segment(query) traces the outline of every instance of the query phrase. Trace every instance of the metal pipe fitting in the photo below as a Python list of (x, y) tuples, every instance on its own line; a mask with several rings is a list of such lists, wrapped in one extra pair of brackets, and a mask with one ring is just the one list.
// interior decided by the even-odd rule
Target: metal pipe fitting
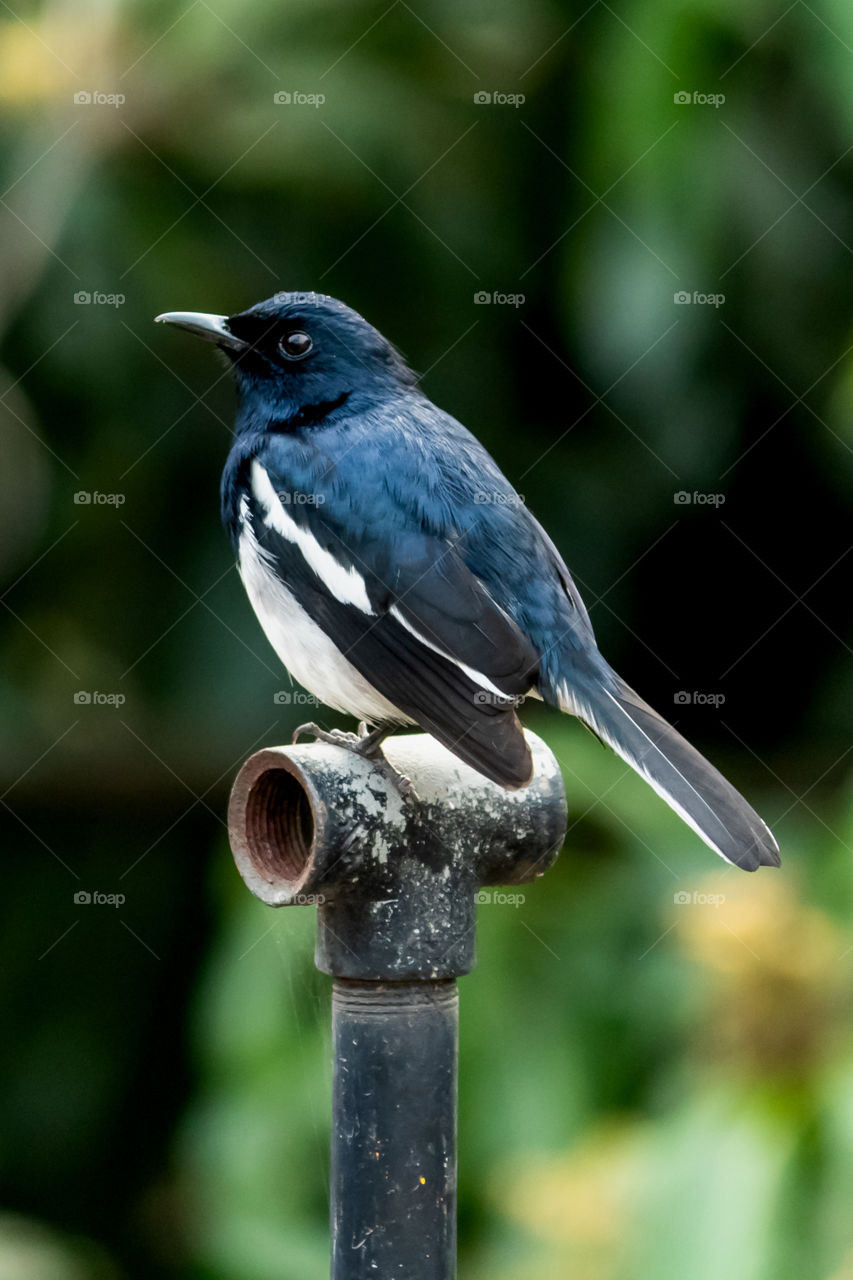
[(389, 765), (412, 783), (417, 798), (403, 794), (391, 770), (346, 748), (321, 742), (260, 750), (245, 763), (234, 784), (229, 810), (229, 828), (236, 865), (250, 890), (271, 907), (316, 902), (320, 909), (316, 964), (323, 971), (343, 978), (398, 980), (453, 977), (469, 971), (474, 962), (475, 893), (483, 885), (520, 884), (541, 876), (555, 860), (566, 831), (566, 804), (560, 772), (552, 753), (536, 735), (527, 734), (534, 758), (534, 779), (525, 789), (509, 792), (470, 769), (428, 735), (393, 736), (382, 748)]
[(566, 802), (557, 762), (540, 738), (528, 733), (535, 773), (527, 789), (508, 792), (474, 772), (427, 735), (396, 736), (383, 744), (384, 759), (368, 759), (345, 747), (322, 742), (261, 750), (248, 760), (235, 780), (229, 810), (229, 830), (237, 868), (252, 893), (271, 906), (318, 904), (317, 967), (334, 976), (332, 1009), (334, 1059), (331, 1185), (332, 1280), (364, 1280), (371, 1275), (419, 1280), (451, 1280), (456, 1271), (456, 1132), (458, 1001), (455, 978), (473, 967), (477, 891), (483, 885), (518, 884), (540, 877), (554, 861), (566, 833)]

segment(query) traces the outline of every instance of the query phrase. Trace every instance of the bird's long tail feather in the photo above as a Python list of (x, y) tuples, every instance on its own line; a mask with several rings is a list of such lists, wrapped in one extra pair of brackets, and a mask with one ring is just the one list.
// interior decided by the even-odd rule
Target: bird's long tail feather
[(601, 668), (578, 676), (560, 687), (558, 700), (561, 708), (574, 714), (636, 770), (709, 847), (726, 860), (750, 872), (763, 865), (777, 866), (781, 863), (777, 843), (765, 823), (735, 788), (694, 748), (600, 659)]

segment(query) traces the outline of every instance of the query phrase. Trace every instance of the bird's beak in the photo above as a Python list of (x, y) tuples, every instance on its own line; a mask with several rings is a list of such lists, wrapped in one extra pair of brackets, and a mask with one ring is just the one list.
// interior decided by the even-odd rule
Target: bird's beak
[(236, 352), (244, 351), (250, 345), (231, 333), (227, 325), (227, 317), (213, 314), (192, 312), (171, 312), (158, 315), (155, 322), (168, 323), (184, 329), (207, 341)]

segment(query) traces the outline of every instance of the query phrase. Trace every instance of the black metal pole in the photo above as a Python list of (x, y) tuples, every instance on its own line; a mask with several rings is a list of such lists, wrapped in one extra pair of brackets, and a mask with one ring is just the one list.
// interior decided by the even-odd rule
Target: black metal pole
[(331, 1184), (332, 1279), (347, 1280), (371, 1276), (404, 1277), (408, 1280), (449, 1280), (456, 1272), (456, 1133), (458, 994), (454, 980), (368, 984), (336, 978), (331, 995), (334, 1057)]
[(456, 1247), (456, 1125), (458, 1010), (455, 977), (469, 972), (475, 961), (476, 891), (483, 885), (518, 884), (540, 877), (555, 860), (566, 831), (566, 802), (557, 762), (542, 740), (528, 733), (535, 763), (534, 779), (526, 789), (509, 793), (475, 773), (426, 735), (397, 736), (384, 744), (385, 756), (412, 786), (401, 791), (395, 772), (339, 746), (325, 743), (262, 750), (248, 759), (233, 784), (228, 828), (237, 867), (251, 892), (273, 907), (315, 902), (318, 907), (316, 966), (333, 977), (332, 1015), (334, 1060), (331, 1194), (332, 1280), (403, 1277), (407, 1280), (454, 1280)]

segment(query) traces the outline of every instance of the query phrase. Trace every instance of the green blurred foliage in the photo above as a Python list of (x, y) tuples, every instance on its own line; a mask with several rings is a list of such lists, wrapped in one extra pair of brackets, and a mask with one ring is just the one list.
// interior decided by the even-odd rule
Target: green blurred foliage
[[(479, 968), (462, 983), (460, 1272), (474, 1280), (669, 1280), (852, 1280), (853, 1058), (850, 1002), (853, 804), (849, 786), (851, 408), (853, 12), (838, 0), (780, 6), (717, 0), (407, 3), (55, 0), (0, 13), (0, 301), (3, 500), (0, 511), (3, 630), (2, 817), (7, 857), (1, 938), (6, 1052), (0, 1072), (0, 1280), (145, 1276), (300, 1280), (327, 1270), (328, 982), (313, 970), (311, 911), (272, 913), (248, 898), (232, 869), (222, 825), (230, 777), (254, 746), (286, 740), (305, 708), (273, 700), (291, 688), (250, 613), (217, 521), (217, 479), (230, 437), (231, 389), (208, 349), (152, 327), (153, 315), (173, 307), (232, 312), (280, 289), (326, 290), (356, 306), (406, 352), (431, 396), (482, 437), (570, 561), (608, 658), (748, 790), (779, 834), (782, 872), (748, 877), (719, 865), (635, 777), (574, 724), (536, 707), (528, 717), (564, 765), (572, 824), (562, 861), (520, 906), (480, 909)], [(77, 891), (124, 894), (120, 908), (74, 903)], [(475, 303), (478, 291), (525, 295), (520, 306)], [(320, 106), (275, 103), (279, 92), (324, 95)], [(725, 295), (720, 305), (674, 303), (678, 292)], [(122, 705), (74, 702), (79, 690), (123, 696)], [(75, 102), (78, 93), (123, 94), (121, 105)], [(678, 492), (724, 495), (724, 504), (673, 501)], [(119, 495), (122, 502), (75, 504), (78, 492)]]

